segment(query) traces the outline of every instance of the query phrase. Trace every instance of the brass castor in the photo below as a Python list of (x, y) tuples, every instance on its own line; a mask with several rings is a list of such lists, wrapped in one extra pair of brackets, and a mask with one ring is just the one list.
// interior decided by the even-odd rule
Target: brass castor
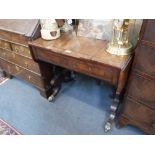
[(53, 103), (52, 100), (53, 102), (55, 98), (59, 92), (61, 88), (62, 87), (57, 87), (53, 89), (53, 91), (52, 95), (48, 97), (48, 101)]
[(49, 95), (48, 101), (51, 102), (54, 100), (54, 96), (52, 94), (50, 97)]
[(106, 122), (104, 127), (104, 131), (107, 132), (109, 132), (112, 128), (112, 123), (108, 122)]

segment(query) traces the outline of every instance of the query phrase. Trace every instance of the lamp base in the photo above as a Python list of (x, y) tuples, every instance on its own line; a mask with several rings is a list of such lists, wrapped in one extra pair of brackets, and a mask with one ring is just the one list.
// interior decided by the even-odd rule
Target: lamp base
[(117, 46), (113, 45), (110, 43), (108, 43), (106, 51), (109, 53), (116, 55), (127, 55), (132, 54), (131, 48), (132, 50), (132, 45), (130, 42), (127, 47), (120, 47), (120, 48)]

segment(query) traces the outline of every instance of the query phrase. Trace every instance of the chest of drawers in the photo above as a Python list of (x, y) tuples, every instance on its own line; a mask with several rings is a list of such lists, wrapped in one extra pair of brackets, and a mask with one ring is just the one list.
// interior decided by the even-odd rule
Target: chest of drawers
[(0, 66), (7, 77), (8, 76), (15, 76), (32, 84), (39, 90), (42, 96), (47, 97), (51, 94), (46, 86), (46, 82), (49, 82), (49, 80), (52, 76), (52, 65), (45, 64), (43, 69), (45, 74), (41, 74), (39, 65), (35, 62), (33, 61), (28, 45), (28, 41), (30, 41), (34, 40), (39, 37), (40, 37), (40, 27), (39, 20), (31, 19), (29, 20), (0, 20)]
[(119, 119), (118, 124), (121, 127), (127, 124), (130, 124), (138, 127), (146, 133), (151, 134), (155, 134), (155, 20), (144, 20), (143, 25), (141, 32), (142, 35), (141, 35), (139, 43), (135, 51), (135, 56), (129, 81), (127, 88), (127, 92), (124, 100), (122, 112)]

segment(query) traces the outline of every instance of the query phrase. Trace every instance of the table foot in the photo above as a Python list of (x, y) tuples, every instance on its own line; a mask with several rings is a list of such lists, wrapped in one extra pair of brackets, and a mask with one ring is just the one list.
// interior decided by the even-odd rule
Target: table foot
[(104, 131), (107, 132), (109, 132), (112, 128), (112, 123), (108, 122), (106, 122), (104, 127)]
[(53, 89), (53, 94), (52, 92), (51, 96), (48, 97), (48, 101), (50, 102), (54, 101), (55, 98), (59, 92), (61, 88), (61, 85), (60, 87), (54, 88)]
[(116, 112), (118, 108), (119, 104), (119, 96), (116, 96), (114, 100), (112, 106), (111, 104), (110, 111), (111, 111), (110, 114), (108, 121), (106, 122), (104, 127), (105, 131), (106, 132), (110, 131), (112, 129), (112, 125), (116, 116)]
[(48, 101), (51, 102), (53, 101), (59, 92), (61, 88), (63, 82), (69, 82), (74, 80), (74, 77), (72, 72), (68, 70), (64, 69), (61, 70), (56, 73), (55, 74), (50, 83), (53, 89), (53, 91), (51, 95), (49, 96)]

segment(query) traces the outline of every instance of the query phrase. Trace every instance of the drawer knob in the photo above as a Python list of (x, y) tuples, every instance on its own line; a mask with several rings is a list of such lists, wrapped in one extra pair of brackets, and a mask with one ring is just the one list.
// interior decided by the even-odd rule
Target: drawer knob
[(93, 69), (90, 67), (88, 67), (88, 70), (91, 71)]
[(25, 64), (26, 68), (28, 68), (28, 62), (23, 63)]
[(8, 72), (11, 73), (10, 66), (8, 66)]
[(15, 51), (18, 52), (18, 48), (16, 47), (15, 46)]
[(75, 68), (79, 66), (76, 64), (73, 65), (74, 69)]
[(8, 47), (8, 44), (6, 43), (5, 42), (4, 46), (7, 50)]
[(31, 80), (31, 76), (29, 74), (28, 79)]
[(19, 71), (19, 67), (17, 66), (15, 66), (16, 70)]

